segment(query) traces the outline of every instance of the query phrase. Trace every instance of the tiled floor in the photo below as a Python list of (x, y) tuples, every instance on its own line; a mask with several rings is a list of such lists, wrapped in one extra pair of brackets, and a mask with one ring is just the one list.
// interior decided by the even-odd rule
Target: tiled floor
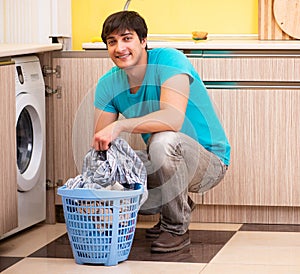
[(163, 254), (150, 253), (151, 240), (144, 237), (145, 228), (154, 224), (152, 223), (139, 223), (135, 236), (129, 259), (115, 266), (89, 265), (80, 265), (75, 263), (72, 252), (66, 232), (65, 224), (59, 223), (55, 225), (41, 224), (4, 240), (0, 241), (0, 272), (4, 274), (70, 274), (98, 273), (107, 274), (115, 273), (132, 274), (169, 273), (210, 274), (270, 274), (289, 274), (300, 273), (300, 226), (292, 225), (204, 224), (190, 224), (191, 245), (178, 252)]

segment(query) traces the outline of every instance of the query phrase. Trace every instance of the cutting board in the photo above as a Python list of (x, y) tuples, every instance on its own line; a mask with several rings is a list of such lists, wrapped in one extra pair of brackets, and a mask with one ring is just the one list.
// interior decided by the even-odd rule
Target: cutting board
[(274, 0), (273, 7), (273, 11), (275, 20), (280, 28), (287, 34), (292, 37), (298, 39), (300, 39), (300, 0)]
[[(259, 26), (258, 35), (259, 39), (264, 40), (288, 40), (295, 39), (289, 35), (282, 30), (276, 21), (274, 16), (273, 5), (275, 0), (259, 0)], [(289, 3), (291, 1), (287, 0), (281, 0)]]

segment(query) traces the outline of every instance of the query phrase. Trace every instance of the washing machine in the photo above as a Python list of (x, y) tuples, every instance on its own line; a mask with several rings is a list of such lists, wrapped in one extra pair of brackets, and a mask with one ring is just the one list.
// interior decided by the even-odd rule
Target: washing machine
[(17, 160), (16, 167), (17, 171), (18, 201), (18, 227), (10, 231), (0, 238), (3, 238), (25, 229), (46, 219), (46, 171), (45, 114), (45, 86), (42, 72), (39, 60), (36, 56), (22, 56), (14, 58), (15, 64), (16, 92), (16, 128)]

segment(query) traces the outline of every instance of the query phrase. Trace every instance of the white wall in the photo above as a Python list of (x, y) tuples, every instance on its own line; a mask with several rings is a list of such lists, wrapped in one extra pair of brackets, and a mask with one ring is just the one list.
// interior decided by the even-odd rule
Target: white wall
[(4, 43), (4, 0), (0, 0), (0, 44), (3, 43)]
[(71, 8), (71, 0), (50, 0), (51, 3), (52, 15), (51, 21), (52, 25), (52, 35), (55, 36), (60, 36), (71, 37), (72, 33), (72, 29)]
[(7, 43), (39, 43), (46, 44), (51, 43), (52, 39), (48, 36), (62, 36), (71, 37), (72, 30), (71, 25), (71, 0), (0, 0), (0, 41)]

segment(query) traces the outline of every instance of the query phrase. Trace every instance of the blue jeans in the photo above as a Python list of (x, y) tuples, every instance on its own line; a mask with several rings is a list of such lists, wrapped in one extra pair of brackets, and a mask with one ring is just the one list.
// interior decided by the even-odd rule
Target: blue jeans
[(155, 214), (160, 213), (162, 230), (174, 233), (180, 235), (185, 233), (188, 229), (192, 210), (189, 201), (188, 192), (202, 193), (207, 191), (218, 184), (223, 178), (226, 172), (227, 167), (223, 164), (219, 158), (212, 153), (208, 151), (193, 139), (183, 133), (168, 131), (153, 134), (147, 146), (147, 151), (139, 151), (137, 152), (146, 167), (148, 176), (147, 184), (149, 192), (147, 201), (142, 205), (139, 214)]

